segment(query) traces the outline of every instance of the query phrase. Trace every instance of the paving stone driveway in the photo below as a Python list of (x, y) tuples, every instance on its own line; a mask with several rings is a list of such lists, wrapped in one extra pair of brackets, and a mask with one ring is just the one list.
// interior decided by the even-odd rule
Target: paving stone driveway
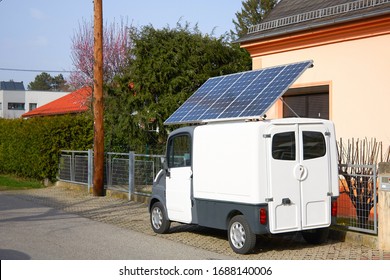
[[(363, 245), (335, 240), (330, 240), (325, 244), (318, 246), (309, 245), (297, 234), (290, 234), (274, 237), (264, 236), (258, 237), (256, 248), (254, 254), (244, 255), (238, 255), (232, 252), (227, 240), (226, 231), (209, 229), (195, 226), (172, 223), (170, 234), (159, 235), (159, 237), (171, 240), (225, 255), (229, 257), (246, 260), (264, 259), (269, 260), (358, 260), (390, 259), (390, 252), (375, 249)], [(55, 186), (47, 188), (34, 190), (12, 191), (4, 192), (26, 200), (32, 201), (97, 221), (112, 224), (122, 228), (134, 230), (149, 235), (155, 235), (150, 226), (147, 205), (137, 202), (110, 196), (100, 197), (95, 197), (83, 190), (59, 186)]]

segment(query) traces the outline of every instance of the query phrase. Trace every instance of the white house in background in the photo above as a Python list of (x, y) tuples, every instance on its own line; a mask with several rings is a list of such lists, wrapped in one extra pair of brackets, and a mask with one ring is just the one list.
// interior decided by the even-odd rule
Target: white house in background
[(42, 106), (67, 94), (70, 92), (35, 91), (29, 91), (25, 90), (22, 82), (20, 83), (11, 81), (9, 82), (0, 82), (0, 118), (20, 118), (23, 114), (28, 112), (38, 107)]

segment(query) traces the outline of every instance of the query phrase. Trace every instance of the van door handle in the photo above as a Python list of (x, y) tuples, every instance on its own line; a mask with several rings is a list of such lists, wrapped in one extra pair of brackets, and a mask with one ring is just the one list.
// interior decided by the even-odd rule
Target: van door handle
[(288, 198), (283, 198), (282, 201), (282, 205), (290, 205), (291, 204), (291, 200)]
[(302, 181), (306, 179), (308, 175), (308, 171), (306, 167), (302, 165), (298, 164), (299, 165), (296, 165), (293, 172), (295, 177), (298, 181)]

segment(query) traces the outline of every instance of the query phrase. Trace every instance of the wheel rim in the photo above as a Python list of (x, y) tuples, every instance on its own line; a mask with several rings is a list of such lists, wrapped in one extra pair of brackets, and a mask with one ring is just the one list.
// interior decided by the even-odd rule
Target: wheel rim
[(161, 209), (157, 207), (154, 207), (152, 211), (152, 223), (154, 228), (158, 229), (162, 226), (163, 216)]
[(233, 223), (230, 229), (230, 238), (232, 243), (235, 248), (240, 249), (244, 246), (246, 239), (245, 229), (244, 228), (241, 223), (240, 223), (237, 222)]

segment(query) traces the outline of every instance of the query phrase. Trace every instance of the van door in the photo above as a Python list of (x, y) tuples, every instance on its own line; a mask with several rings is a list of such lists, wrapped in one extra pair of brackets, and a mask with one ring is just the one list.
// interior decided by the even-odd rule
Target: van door
[(331, 181), (330, 176), (331, 172), (330, 161), (330, 145), (329, 132), (324, 125), (312, 125), (306, 124), (299, 126), (299, 143), (301, 143), (300, 156), (301, 166), (303, 170), (303, 174), (297, 174), (297, 179), (300, 183), (302, 206), (302, 229), (316, 228), (329, 226), (331, 222)]
[(169, 220), (187, 223), (191, 223), (192, 219), (191, 208), (192, 208), (191, 199), (192, 174), (191, 157), (191, 136), (185, 132), (181, 134), (175, 135), (169, 138), (167, 150), (168, 172), (166, 180), (166, 200), (168, 216)]
[(280, 233), (320, 227), (324, 227), (330, 225), (330, 210), (329, 181), (330, 170), (329, 153), (329, 141), (326, 136), (327, 132), (325, 127), (319, 124), (293, 124), (291, 125), (273, 125), (269, 128), (268, 133), (269, 137), (267, 146), (270, 153), (268, 156), (269, 182), (268, 190), (269, 194), (269, 211), (270, 229), (271, 233)]

